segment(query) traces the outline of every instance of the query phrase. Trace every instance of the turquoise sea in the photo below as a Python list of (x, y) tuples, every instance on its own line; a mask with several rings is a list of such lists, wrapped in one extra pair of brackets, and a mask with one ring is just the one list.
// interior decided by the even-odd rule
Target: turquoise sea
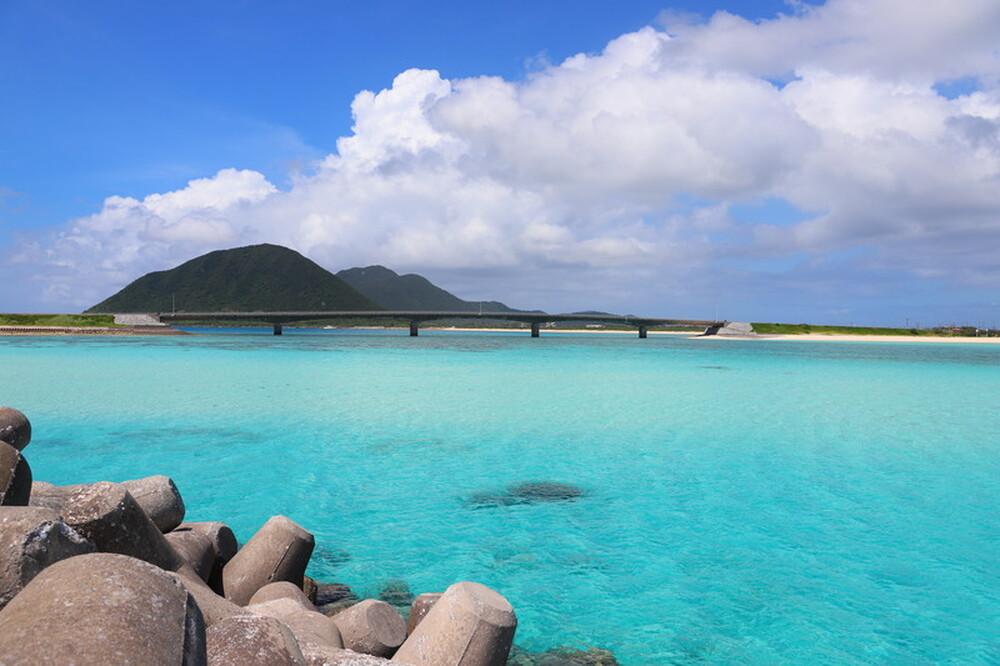
[[(622, 664), (1000, 664), (1000, 345), (744, 341), (603, 335), (421, 332), (287, 331), (280, 338), (263, 331), (227, 331), (180, 337), (0, 337), (0, 403), (18, 407), (32, 419), (35, 439), (25, 451), (37, 479), (63, 484), (167, 474), (179, 484), (191, 520), (223, 520), (245, 541), (271, 514), (286, 514), (313, 532), (318, 542), (309, 574), (374, 595), (385, 581), (403, 578), (415, 592), (439, 591), (458, 579), (482, 582), (505, 594), (518, 612), (517, 644), (535, 651), (561, 644), (607, 647)], [(476, 504), (475, 498), (536, 480), (575, 484), (584, 494), (562, 502)]]

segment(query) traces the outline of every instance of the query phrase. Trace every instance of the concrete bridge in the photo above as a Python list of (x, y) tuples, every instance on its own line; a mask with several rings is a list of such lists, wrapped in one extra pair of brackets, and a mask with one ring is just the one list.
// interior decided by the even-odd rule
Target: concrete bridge
[(594, 322), (637, 327), (639, 338), (646, 338), (649, 327), (668, 325), (681, 325), (705, 327), (708, 335), (728, 323), (723, 321), (692, 320), (638, 317), (600, 314), (553, 314), (529, 312), (466, 312), (442, 311), (434, 312), (412, 311), (358, 311), (350, 312), (338, 311), (333, 312), (200, 312), (160, 313), (154, 316), (160, 321), (166, 323), (222, 321), (260, 321), (272, 324), (274, 335), (282, 335), (282, 325), (296, 321), (367, 319), (409, 321), (409, 336), (417, 337), (420, 323), (444, 319), (473, 319), (514, 321), (531, 324), (531, 337), (539, 337), (541, 325), (546, 323), (563, 322)]

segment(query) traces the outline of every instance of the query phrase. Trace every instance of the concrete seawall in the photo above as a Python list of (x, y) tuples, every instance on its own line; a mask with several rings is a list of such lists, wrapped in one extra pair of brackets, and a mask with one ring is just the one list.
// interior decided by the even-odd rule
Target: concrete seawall
[(124, 326), (139, 326), (144, 327), (148, 326), (157, 327), (167, 327), (167, 325), (159, 321), (155, 316), (147, 314), (114, 314), (114, 324)]

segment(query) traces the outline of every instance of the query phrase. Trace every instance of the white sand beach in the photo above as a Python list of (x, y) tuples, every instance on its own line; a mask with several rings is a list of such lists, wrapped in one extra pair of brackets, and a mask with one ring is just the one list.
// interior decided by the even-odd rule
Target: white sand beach
[(762, 341), (775, 340), (779, 341), (822, 342), (901, 342), (926, 343), (979, 344), (1000, 344), (1000, 337), (967, 337), (921, 336), (865, 335), (833, 334), (824, 334), (812, 333), (810, 334), (768, 334), (748, 336), (697, 336), (696, 339), (709, 340), (758, 340)]

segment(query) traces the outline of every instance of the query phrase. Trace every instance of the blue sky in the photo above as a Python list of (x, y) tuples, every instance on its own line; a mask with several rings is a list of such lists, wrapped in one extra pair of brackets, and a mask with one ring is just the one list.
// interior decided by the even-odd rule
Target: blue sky
[[(603, 1), (486, 3), (394, 1), (356, 2), (197, 2), (145, 3), (100, 1), (94, 3), (3, 0), (0, 9), (0, 86), (9, 102), (0, 108), (3, 138), (0, 156), (0, 184), (24, 196), (0, 212), (3, 230), (56, 224), (95, 211), (107, 195), (141, 196), (182, 187), (188, 181), (232, 166), (260, 171), (277, 184), (286, 183), (288, 169), (331, 152), (336, 138), (350, 134), (352, 99), (359, 90), (387, 88), (397, 74), (412, 67), (433, 68), (447, 78), (495, 75), (516, 81), (545, 60), (558, 61), (577, 53), (598, 51), (615, 36), (654, 23), (666, 6), (662, 2), (632, 1), (613, 7)], [(762, 18), (788, 9), (783, 2), (672, 3), (672, 7), (691, 12), (733, 8)]]
[(0, 9), (0, 218), (0, 311), (81, 310), (139, 276), (213, 249), (266, 241), (293, 246), (332, 270), (375, 262), (423, 274), (459, 295), (557, 311), (589, 308), (680, 316), (722, 315), (734, 319), (887, 323), (1000, 320), (998, 160), (1000, 14), (989, 0), (929, 1), (916, 10), (903, 0), (830, 0), (825, 3), (745, 2), (371, 2), (75, 3), (2, 0)]

